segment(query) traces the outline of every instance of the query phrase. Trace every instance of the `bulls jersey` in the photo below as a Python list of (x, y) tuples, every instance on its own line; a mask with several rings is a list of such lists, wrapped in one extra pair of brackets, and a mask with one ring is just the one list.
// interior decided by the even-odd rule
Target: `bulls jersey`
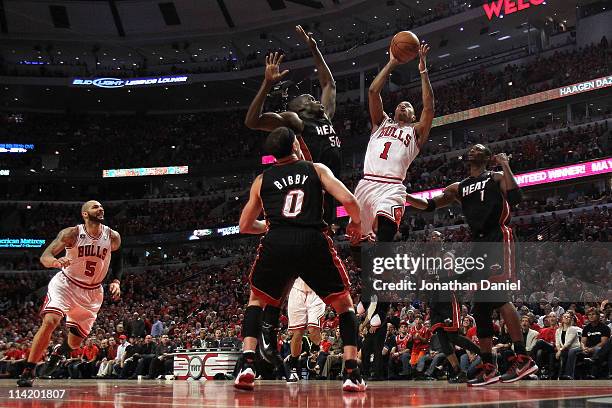
[(323, 164), (330, 168), (336, 177), (340, 176), (341, 166), (341, 142), (335, 131), (331, 122), (327, 117), (317, 119), (303, 119), (304, 128), (301, 133), (301, 137), (308, 150), (303, 152), (306, 159)]
[(297, 289), (303, 292), (309, 293), (307, 292), (312, 292), (312, 289), (299, 277), (294, 281), (293, 288), (296, 289)]
[(309, 227), (322, 228), (326, 225), (322, 218), (323, 192), (321, 182), (312, 162), (296, 160), (285, 162), (279, 162), (263, 172), (263, 176), (260, 194), (266, 219), (270, 229), (280, 226)]
[(417, 136), (413, 125), (404, 126), (400, 126), (392, 119), (385, 115), (384, 119), (380, 126), (372, 133), (367, 148), (364, 164), (364, 179), (374, 181), (393, 183), (403, 182), (406, 176), (406, 173), (410, 165), (419, 152), (419, 148), (417, 144)]
[(507, 228), (510, 220), (510, 209), (498, 181), (494, 180), (494, 172), (486, 171), (476, 177), (468, 177), (459, 183), (458, 195), (462, 206), (463, 213), (470, 228), (476, 235), (473, 239), (478, 240), (478, 234), (485, 235), (489, 235), (492, 233), (498, 233)]
[(82, 224), (77, 226), (78, 231), (77, 240), (74, 246), (70, 247), (66, 247), (66, 257), (71, 260), (70, 266), (62, 268), (62, 272), (72, 281), (84, 287), (96, 287), (103, 281), (107, 274), (111, 258), (111, 228), (103, 225), (101, 234), (97, 237), (93, 237), (89, 235), (84, 225)]

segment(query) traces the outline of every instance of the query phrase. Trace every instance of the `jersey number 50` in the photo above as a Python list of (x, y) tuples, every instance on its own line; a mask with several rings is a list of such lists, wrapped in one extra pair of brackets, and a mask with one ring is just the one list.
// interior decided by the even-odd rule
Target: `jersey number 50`
[(300, 189), (296, 189), (288, 192), (285, 198), (282, 214), (285, 217), (290, 218), (294, 218), (301, 213), (304, 196), (304, 191)]

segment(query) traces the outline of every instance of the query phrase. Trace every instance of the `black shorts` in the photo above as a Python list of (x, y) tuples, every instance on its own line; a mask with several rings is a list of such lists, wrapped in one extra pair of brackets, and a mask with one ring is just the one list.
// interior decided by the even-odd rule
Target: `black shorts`
[[(473, 242), (472, 257), (484, 257), (484, 262), (485, 268), (477, 279), (485, 279), (491, 282), (498, 282), (502, 283), (507, 281), (515, 282), (517, 278), (517, 274), (515, 268), (515, 249), (513, 232), (510, 227), (503, 226), (494, 228), (482, 233), (473, 233)], [(511, 301), (511, 297), (509, 291), (489, 291), (476, 291), (474, 294), (474, 302), (489, 303), (488, 309), (496, 309)]]
[(269, 305), (280, 307), (296, 278), (301, 277), (304, 281), (325, 303), (329, 304), (337, 297), (348, 293), (349, 283), (347, 272), (343, 263), (337, 254), (330, 237), (323, 231), (312, 229), (282, 228), (269, 231), (262, 239), (258, 248), (256, 258), (252, 266), (249, 278), (253, 292), (266, 300)]
[(431, 330), (432, 334), (436, 329), (441, 328), (447, 331), (458, 331), (461, 319), (461, 313), (460, 306), (454, 294), (451, 294), (451, 301), (438, 301), (434, 298), (429, 302), (430, 312), (429, 319), (430, 317)]

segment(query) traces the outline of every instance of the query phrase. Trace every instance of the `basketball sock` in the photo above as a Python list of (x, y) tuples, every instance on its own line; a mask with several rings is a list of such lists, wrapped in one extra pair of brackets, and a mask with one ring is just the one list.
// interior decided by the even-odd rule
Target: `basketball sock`
[(493, 364), (493, 357), (492, 353), (481, 353), (481, 359), (483, 363)]
[(377, 241), (382, 242), (393, 242), (396, 233), (398, 228), (396, 223), (387, 218), (383, 216), (378, 216), (377, 221), (378, 225), (376, 234), (377, 238)]
[(354, 372), (352, 371), (358, 368), (357, 360), (353, 359), (351, 359), (345, 361), (345, 370), (347, 374)]
[(517, 355), (527, 355), (527, 353), (524, 342), (522, 341), (516, 341), (518, 342), (513, 342), (514, 350)]
[(245, 311), (245, 316), (243, 324), (244, 337), (253, 337), (256, 339), (258, 339), (261, 332), (261, 320), (263, 311), (261, 307), (257, 306), (248, 306)]
[(344, 346), (357, 346), (358, 327), (358, 323), (357, 318), (354, 311), (351, 309), (339, 315), (339, 322), (340, 336), (342, 340)]

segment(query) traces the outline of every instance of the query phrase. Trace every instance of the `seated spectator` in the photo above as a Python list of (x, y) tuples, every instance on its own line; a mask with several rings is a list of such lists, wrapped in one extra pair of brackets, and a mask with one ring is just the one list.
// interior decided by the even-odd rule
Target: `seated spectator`
[(580, 340), (581, 334), (581, 329), (575, 326), (570, 313), (566, 312), (562, 316), (561, 324), (556, 331), (555, 337), (556, 345), (556, 352), (555, 357), (560, 363), (559, 374), (565, 379), (569, 379), (573, 378), (574, 368), (569, 366), (568, 361), (571, 352), (572, 356), (571, 361), (575, 361), (575, 354), (581, 350)]

